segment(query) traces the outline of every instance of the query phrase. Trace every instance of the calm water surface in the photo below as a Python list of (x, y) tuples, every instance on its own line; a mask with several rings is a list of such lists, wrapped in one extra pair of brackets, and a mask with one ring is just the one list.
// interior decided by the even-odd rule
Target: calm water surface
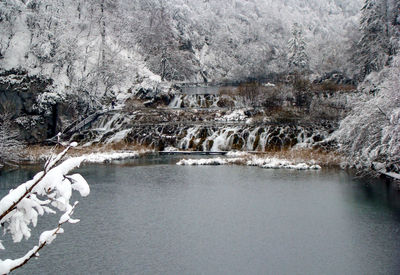
[[(82, 219), (78, 224), (65, 226), (66, 233), (58, 237), (55, 242), (43, 250), (38, 260), (33, 260), (15, 274), (400, 274), (400, 197), (398, 192), (381, 182), (369, 183), (355, 180), (344, 172), (336, 170), (306, 171), (269, 170), (252, 167), (227, 166), (213, 167), (177, 167), (173, 158), (157, 158), (116, 165), (88, 165), (78, 170), (91, 184), (91, 196), (81, 199), (77, 193), (75, 198), (81, 200), (74, 217)], [(5, 194), (9, 188), (33, 175), (28, 169), (0, 175), (1, 196)], [(0, 253), (2, 259), (19, 256), (37, 241), (37, 237), (19, 246), (11, 245), (7, 237), (4, 244), (10, 249)], [(42, 219), (38, 227), (50, 229), (58, 222), (55, 217), (51, 219)]]
[(217, 94), (221, 87), (219, 86), (185, 86), (181, 89), (184, 94), (193, 95), (212, 94), (213, 95)]

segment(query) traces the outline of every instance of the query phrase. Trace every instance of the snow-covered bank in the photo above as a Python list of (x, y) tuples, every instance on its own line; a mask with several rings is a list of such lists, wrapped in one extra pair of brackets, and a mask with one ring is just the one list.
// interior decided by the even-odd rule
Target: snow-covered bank
[(265, 158), (260, 157), (256, 157), (249, 160), (245, 163), (249, 166), (257, 166), (262, 168), (271, 169), (283, 169), (306, 170), (317, 170), (321, 169), (321, 166), (316, 164), (315, 161), (312, 160), (308, 162), (300, 162), (292, 161), (284, 159), (272, 158), (267, 157)]
[(84, 157), (84, 162), (89, 163), (105, 163), (110, 162), (114, 160), (118, 160), (131, 159), (138, 158), (141, 154), (141, 153), (137, 151), (120, 152), (114, 151), (116, 152), (100, 152), (82, 155), (83, 159)]
[[(114, 150), (109, 148), (99, 149), (78, 148), (75, 150), (70, 152), (67, 158), (82, 157), (83, 159), (83, 163), (106, 163), (111, 162), (117, 160), (123, 160), (139, 158), (141, 156), (152, 152), (154, 151), (146, 149), (130, 150)], [(30, 151), (26, 159), (29, 163), (40, 163), (46, 161), (52, 155), (52, 150), (48, 148), (37, 148)]]
[(240, 158), (222, 158), (218, 157), (216, 158), (196, 159), (183, 159), (178, 162), (177, 165), (188, 166), (210, 166), (225, 165), (238, 163), (239, 162), (244, 160)]
[(239, 157), (216, 158), (198, 159), (183, 159), (178, 162), (177, 165), (185, 165), (189, 166), (202, 165), (225, 165), (234, 164), (251, 166), (255, 166), (268, 169), (282, 169), (305, 170), (318, 170), (322, 168), (313, 160), (306, 162), (299, 162), (292, 160), (281, 159), (272, 157), (243, 155)]

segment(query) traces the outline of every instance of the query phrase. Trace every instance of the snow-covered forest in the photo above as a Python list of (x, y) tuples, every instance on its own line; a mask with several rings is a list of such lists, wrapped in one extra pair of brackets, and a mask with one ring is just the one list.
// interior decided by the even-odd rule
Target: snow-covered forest
[(121, 0), (81, 1), (77, 0), (59, 1), (35, 0), (29, 1), (7, 0), (1, 2), (0, 67), (5, 70), (20, 67), (32, 74), (39, 74), (51, 77), (60, 89), (101, 93), (114, 89), (123, 89), (145, 77), (157, 76), (164, 80), (194, 81), (229, 80), (243, 79), (247, 77), (262, 77), (271, 73), (288, 72), (292, 49), (288, 45), (295, 27), (302, 34), (300, 38), (305, 45), (304, 54), (308, 55), (309, 70), (320, 73), (335, 70), (353, 73), (353, 67), (349, 60), (351, 47), (359, 35), (357, 31), (361, 1), (295, 1), (257, 0), (245, 1), (139, 0), (131, 1)]
[(363, 81), (359, 86), (360, 95), (354, 99), (351, 113), (342, 121), (339, 130), (332, 136), (339, 141), (340, 149), (348, 155), (350, 165), (362, 169), (381, 171), (400, 172), (400, 143), (399, 128), (400, 122), (399, 118), (400, 104), (399, 66), (400, 30), (400, 1), (382, 1), (366, 0), (361, 12), (360, 29), (361, 36), (353, 55), (358, 65), (358, 75)]
[[(39, 95), (34, 110), (39, 114), (48, 114), (47, 122), (56, 130), (56, 116), (49, 108), (73, 95), (84, 105), (97, 106), (107, 98), (114, 98), (140, 88), (159, 87), (160, 83), (244, 81), (251, 79), (275, 79), (271, 76), (299, 73), (312, 80), (328, 72), (338, 72), (359, 85), (359, 94), (347, 102), (353, 111), (342, 123), (339, 131), (334, 136), (352, 157), (369, 166), (371, 162), (388, 160), (391, 164), (399, 162), (396, 135), (392, 133), (397, 127), (398, 108), (397, 73), (398, 68), (399, 2), (394, 0), (354, 0), (294, 1), (257, 0), (205, 1), (184, 0), (86, 1), (75, 0), (61, 1), (34, 0), (28, 1), (6, 0), (0, 2), (0, 66), (6, 87), (18, 82), (21, 77), (7, 79), (8, 75), (28, 75), (31, 82), (37, 81), (46, 92)], [(274, 100), (291, 100), (282, 89), (279, 96), (275, 90)], [(295, 83), (295, 89), (308, 91), (309, 87), (302, 83)], [(257, 106), (267, 103), (253, 104), (261, 98), (253, 96), (252, 105)], [(311, 111), (316, 109), (320, 101), (313, 101)], [(302, 104), (298, 95), (294, 95), (297, 104)], [(8, 107), (2, 104), (4, 114)], [(10, 140), (6, 135), (3, 141)], [(369, 127), (381, 127), (374, 130)]]

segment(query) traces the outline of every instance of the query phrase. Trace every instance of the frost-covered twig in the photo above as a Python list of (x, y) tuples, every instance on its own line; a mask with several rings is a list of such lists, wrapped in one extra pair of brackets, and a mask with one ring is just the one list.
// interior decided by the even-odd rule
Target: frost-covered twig
[(9, 194), (0, 201), (0, 223), (3, 223), (3, 219), (12, 211), (15, 209), (15, 208), (33, 189), (48, 173), (51, 169), (55, 167), (59, 162), (66, 154), (70, 147), (75, 147), (77, 143), (74, 143), (69, 146), (61, 153), (55, 157), (51, 156), (45, 165), (45, 171), (37, 174), (32, 181), (29, 181), (19, 186), (17, 189), (11, 190)]
[(39, 256), (39, 251), (49, 244), (55, 239), (58, 234), (62, 234), (64, 232), (61, 226), (67, 222), (74, 223), (80, 220), (75, 220), (69, 217), (72, 215), (75, 208), (78, 203), (76, 201), (74, 205), (69, 212), (67, 212), (60, 218), (58, 226), (55, 229), (43, 232), (40, 236), (38, 245), (33, 247), (31, 250), (26, 253), (26, 255), (18, 259), (12, 260), (6, 259), (8, 260), (2, 261), (0, 259), (0, 271), (2, 274), (11, 272), (12, 271), (23, 266), (31, 259)]
[[(89, 195), (90, 189), (85, 179), (80, 174), (66, 175), (72, 170), (80, 165), (84, 159), (83, 157), (73, 158), (68, 159), (61, 163), (62, 160), (71, 146), (76, 146), (76, 144), (70, 144), (64, 151), (57, 155), (53, 155), (46, 163), (44, 171), (40, 172), (31, 180), (10, 191), (0, 202), (0, 223), (6, 233), (10, 233), (14, 242), (20, 242), (23, 238), (28, 239), (31, 235), (29, 225), (36, 226), (38, 216), (47, 213), (56, 213), (57, 210), (64, 212), (59, 221), (57, 228), (42, 233), (38, 244), (23, 257), (15, 260), (0, 260), (0, 274), (7, 273), (23, 265), (33, 257), (37, 256), (38, 251), (51, 242), (62, 230), (61, 226), (66, 222), (75, 223), (80, 221), (70, 218), (78, 202), (76, 202), (72, 205), (69, 203), (73, 190), (78, 191), (82, 197)], [(0, 250), (4, 248), (0, 241)]]

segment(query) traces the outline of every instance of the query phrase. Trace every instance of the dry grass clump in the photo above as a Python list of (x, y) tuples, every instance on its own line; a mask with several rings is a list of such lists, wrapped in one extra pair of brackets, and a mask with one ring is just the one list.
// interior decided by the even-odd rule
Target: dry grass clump
[(143, 101), (140, 100), (135, 98), (129, 98), (125, 103), (124, 107), (124, 111), (128, 112), (132, 112), (138, 109), (139, 108), (143, 108)]
[(237, 89), (234, 87), (228, 86), (224, 86), (219, 88), (218, 93), (220, 95), (235, 96), (239, 93), (237, 93)]
[(34, 162), (43, 161), (47, 158), (52, 151), (54, 151), (54, 153), (60, 153), (62, 150), (62, 148), (57, 148), (59, 149), (54, 150), (52, 146), (36, 145), (32, 145), (25, 147), (24, 151), (21, 153), (23, 162), (25, 161), (29, 162), (30, 161)]
[(326, 167), (335, 167), (340, 166), (340, 164), (343, 160), (343, 156), (335, 152), (329, 152), (324, 150), (318, 149), (297, 149), (291, 148), (293, 149), (286, 149), (274, 151), (271, 151), (260, 153), (260, 156), (268, 157), (273, 158), (284, 159), (298, 163), (303, 162), (308, 163), (314, 160), (318, 165)]

